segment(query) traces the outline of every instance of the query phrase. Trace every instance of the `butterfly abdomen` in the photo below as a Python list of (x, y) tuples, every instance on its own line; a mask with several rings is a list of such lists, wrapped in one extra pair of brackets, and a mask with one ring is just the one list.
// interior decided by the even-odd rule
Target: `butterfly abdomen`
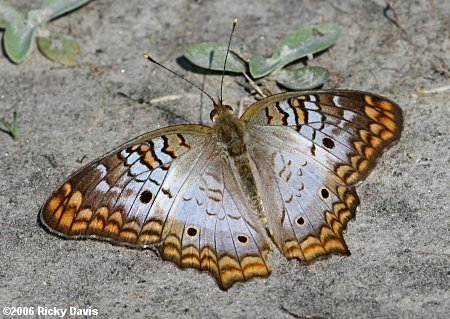
[(245, 192), (249, 198), (250, 201), (253, 207), (257, 212), (259, 218), (264, 225), (266, 225), (266, 219), (257, 190), (255, 181), (253, 173), (250, 167), (250, 162), (248, 158), (248, 154), (246, 153), (241, 155), (234, 158), (233, 159)]

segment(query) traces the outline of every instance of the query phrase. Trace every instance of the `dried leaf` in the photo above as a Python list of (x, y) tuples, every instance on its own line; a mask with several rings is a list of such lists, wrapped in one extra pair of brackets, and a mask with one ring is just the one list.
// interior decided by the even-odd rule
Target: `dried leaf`
[(76, 65), (76, 56), (80, 51), (80, 47), (77, 41), (71, 37), (63, 33), (59, 32), (52, 32), (49, 37), (38, 37), (37, 41), (39, 49), (47, 58), (51, 60), (67, 66)]

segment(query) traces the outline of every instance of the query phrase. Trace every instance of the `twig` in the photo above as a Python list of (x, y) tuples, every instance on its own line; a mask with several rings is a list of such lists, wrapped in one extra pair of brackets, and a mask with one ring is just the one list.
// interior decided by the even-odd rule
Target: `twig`
[(82, 157), (77, 159), (76, 161), (81, 164), (82, 164), (84, 160), (88, 155), (86, 154), (85, 153)]
[(283, 306), (281, 306), (280, 309), (294, 318), (299, 319), (323, 319), (323, 317), (317, 316), (302, 316), (292, 312)]
[(144, 104), (150, 105), (161, 111), (166, 113), (185, 122), (190, 123), (187, 119), (173, 112), (162, 107), (157, 105), (157, 104), (165, 102), (172, 101), (183, 98), (187, 96), (197, 96), (193, 94), (175, 95), (164, 96), (147, 101), (143, 101), (145, 100), (141, 98), (140, 99), (136, 99), (122, 92), (117, 92), (117, 94), (121, 96), (136, 102), (140, 104)]
[[(383, 9), (383, 16), (390, 22), (395, 26), (402, 32), (404, 36), (407, 36), (407, 32), (401, 27), (397, 21), (397, 15), (394, 9), (395, 8), (392, 8), (389, 1)], [(391, 10), (393, 17), (390, 17), (388, 13)]]
[(244, 77), (245, 77), (254, 90), (264, 98), (268, 96), (266, 95), (265, 95), (259, 87), (246, 73), (247, 72), (243, 72)]
[(439, 93), (443, 92), (450, 91), (450, 85), (445, 86), (432, 89), (427, 90), (418, 88), (416, 89), (416, 93), (420, 95), (431, 94), (435, 93)]
[[(415, 43), (405, 30), (406, 29), (402, 28), (398, 22), (397, 15), (394, 9), (390, 4), (388, 1), (386, 5), (383, 9), (383, 16), (397, 28), (400, 32), (400, 36), (410, 44), (417, 49), (419, 49), (419, 45)], [(388, 13), (389, 11), (393, 11), (392, 12), (393, 17), (390, 17)]]
[(180, 99), (187, 97), (193, 97), (197, 95), (191, 94), (185, 94), (183, 95), (169, 95), (156, 98), (150, 100), (145, 103), (151, 105), (177, 100)]

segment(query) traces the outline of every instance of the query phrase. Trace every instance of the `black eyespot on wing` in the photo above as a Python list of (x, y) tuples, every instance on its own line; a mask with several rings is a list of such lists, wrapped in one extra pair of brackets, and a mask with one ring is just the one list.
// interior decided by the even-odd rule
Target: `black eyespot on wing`
[(322, 190), (321, 188), (321, 194), (322, 198), (326, 199), (327, 198), (329, 197), (329, 193), (327, 189), (323, 188)]
[(329, 149), (330, 149), (334, 148), (335, 144), (333, 140), (327, 137), (324, 137), (322, 141), (323, 145)]
[(153, 196), (152, 192), (148, 190), (146, 190), (142, 192), (140, 196), (140, 201), (145, 204), (149, 203), (152, 200)]
[(192, 227), (190, 227), (187, 229), (187, 233), (188, 235), (193, 237), (197, 235), (198, 232), (196, 228)]
[(299, 217), (298, 219), (297, 217), (296, 223), (299, 225), (303, 225), (304, 224), (304, 220), (303, 217)]
[(246, 243), (248, 240), (248, 238), (247, 237), (243, 235), (239, 235), (238, 237), (238, 241), (242, 243)]

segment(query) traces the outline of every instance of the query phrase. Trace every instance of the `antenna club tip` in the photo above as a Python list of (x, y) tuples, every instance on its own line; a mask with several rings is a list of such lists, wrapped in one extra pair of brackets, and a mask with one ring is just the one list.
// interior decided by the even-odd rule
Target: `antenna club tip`
[(149, 54), (145, 53), (144, 56), (144, 58), (152, 62), (156, 63), (156, 62)]
[(238, 22), (238, 18), (236, 16), (233, 20), (233, 25), (236, 26)]

